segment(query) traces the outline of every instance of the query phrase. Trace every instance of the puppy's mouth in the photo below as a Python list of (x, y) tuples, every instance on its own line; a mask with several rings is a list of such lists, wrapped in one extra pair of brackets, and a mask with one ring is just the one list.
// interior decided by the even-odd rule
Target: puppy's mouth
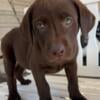
[(50, 64), (51, 65), (62, 65), (66, 63), (71, 61), (73, 59), (74, 55), (74, 50), (72, 49), (67, 49), (69, 50), (65, 50), (65, 52), (58, 54), (57, 55), (49, 53), (49, 52), (45, 54), (45, 58), (44, 56), (46, 62)]
[(62, 56), (49, 56), (47, 57), (47, 61), (51, 64), (62, 65), (67, 62), (71, 61), (73, 59), (73, 55), (72, 54), (71, 56), (72, 52), (68, 52), (66, 55), (66, 53)]
[(55, 57), (51, 59), (50, 59), (47, 61), (51, 64), (54, 64), (61, 65), (67, 61), (63, 58), (65, 57), (59, 56), (61, 57)]

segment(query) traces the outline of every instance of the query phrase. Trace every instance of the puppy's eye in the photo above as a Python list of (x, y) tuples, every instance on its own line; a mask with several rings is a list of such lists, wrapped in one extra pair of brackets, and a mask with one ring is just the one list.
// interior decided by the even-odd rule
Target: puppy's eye
[(36, 24), (36, 28), (41, 31), (45, 30), (47, 27), (47, 26), (44, 22), (40, 21), (39, 20)]
[(72, 23), (72, 17), (68, 16), (67, 18), (66, 16), (63, 22), (63, 24), (65, 27), (69, 27)]

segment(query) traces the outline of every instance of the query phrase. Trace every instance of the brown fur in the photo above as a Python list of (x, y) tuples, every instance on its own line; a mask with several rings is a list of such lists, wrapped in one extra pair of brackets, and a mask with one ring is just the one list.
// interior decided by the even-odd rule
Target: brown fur
[[(73, 100), (86, 100), (86, 98), (82, 96), (82, 95), (79, 90), (78, 84), (77, 71), (77, 66), (76, 59), (78, 51), (77, 36), (77, 34), (79, 30), (80, 27), (82, 32), (81, 38), (82, 36), (82, 41), (81, 41), (84, 45), (84, 41), (86, 42), (88, 35), (89, 32), (92, 28), (94, 24), (95, 20), (94, 16), (92, 14), (80, 1), (76, 0), (37, 0), (28, 10), (25, 16), (24, 17), (20, 27), (16, 28), (15, 28), (8, 33), (7, 34), (2, 40), (2, 41), (1, 45), (3, 54), (5, 69), (7, 76), (8, 87), (9, 91), (9, 95), (8, 100), (21, 100), (21, 99), (18, 93), (16, 85), (16, 78), (23, 84), (29, 84), (31, 80), (25, 80), (22, 75), (23, 71), (27, 68), (31, 70), (35, 80), (40, 99), (41, 100), (52, 100), (51, 98), (50, 89), (48, 84), (45, 78), (45, 74), (58, 72), (60, 70), (64, 68), (68, 79), (68, 87), (70, 98)], [(69, 16), (69, 21), (68, 19)]]

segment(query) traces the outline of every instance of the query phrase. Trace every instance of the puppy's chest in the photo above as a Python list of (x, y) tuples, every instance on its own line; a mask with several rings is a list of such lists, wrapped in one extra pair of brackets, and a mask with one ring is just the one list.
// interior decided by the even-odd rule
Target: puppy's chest
[(63, 69), (64, 65), (49, 65), (45, 66), (41, 66), (41, 69), (47, 74), (54, 73), (58, 72)]

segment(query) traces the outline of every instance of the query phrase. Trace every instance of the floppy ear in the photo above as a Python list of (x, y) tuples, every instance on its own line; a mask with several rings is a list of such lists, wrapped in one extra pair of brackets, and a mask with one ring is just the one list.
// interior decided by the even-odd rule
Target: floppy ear
[(86, 5), (84, 5), (78, 0), (73, 0), (75, 5), (76, 6), (79, 18), (78, 18), (80, 29), (81, 27), (81, 33), (82, 31), (81, 38), (81, 44), (84, 49), (85, 45), (86, 47), (88, 43), (88, 34), (89, 32), (93, 27), (95, 23), (95, 18), (93, 14), (84, 6)]
[(21, 33), (23, 38), (27, 40), (28, 41), (32, 42), (33, 38), (32, 31), (32, 10), (33, 10), (32, 6), (31, 6), (26, 13), (22, 21), (20, 28)]

